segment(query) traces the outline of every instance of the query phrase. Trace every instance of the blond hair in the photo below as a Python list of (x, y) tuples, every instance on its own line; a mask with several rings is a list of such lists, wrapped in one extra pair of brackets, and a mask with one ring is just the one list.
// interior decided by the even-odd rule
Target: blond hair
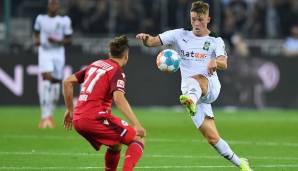
[(192, 5), (191, 10), (189, 11), (194, 12), (195, 12), (199, 14), (204, 14), (205, 16), (205, 14), (209, 15), (209, 4), (201, 1), (195, 1), (197, 2), (193, 2)]

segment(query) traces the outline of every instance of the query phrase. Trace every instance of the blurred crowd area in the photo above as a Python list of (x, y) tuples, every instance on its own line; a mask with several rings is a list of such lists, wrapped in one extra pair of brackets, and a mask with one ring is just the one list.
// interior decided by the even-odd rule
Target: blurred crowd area
[[(298, 0), (202, 0), (210, 4), (210, 15), (212, 18), (210, 25), (210, 29), (220, 34), (226, 41), (229, 49), (244, 56), (248, 56), (247, 45), (250, 48), (259, 48), (264, 52), (276, 55), (283, 53), (288, 56), (298, 56)], [(169, 29), (190, 27), (189, 12), (191, 5), (194, 0), (61, 0), (61, 14), (70, 16), (76, 37), (93, 38), (106, 38), (121, 34), (127, 34), (133, 36), (140, 32), (144, 32), (152, 34), (157, 34)], [(10, 39), (15, 40), (24, 40), (24, 37), (31, 37), (33, 30), (33, 24), (37, 15), (46, 13), (47, 7), (47, 0), (4, 0), (0, 2), (0, 9), (4, 9), (5, 1), (10, 1), (11, 34)], [(1, 21), (4, 21), (5, 10), (0, 13), (0, 40), (1, 38), (1, 27), (4, 31)], [(254, 41), (260, 39), (266, 41)]]
[[(143, 32), (158, 33), (167, 29), (185, 27), (189, 27), (189, 10), (193, 0), (61, 0), (62, 4), (62, 8), (61, 12), (70, 16), (73, 22), (73, 26), (76, 33), (85, 35), (96, 34), (105, 35), (108, 33), (132, 33)], [(251, 38), (283, 38), (291, 35), (291, 28), (298, 25), (298, 0), (204, 0), (211, 5), (210, 14), (213, 19), (211, 25), (213, 30), (221, 33), (225, 37), (230, 37), (235, 33), (241, 33), (244, 37)], [(11, 9), (12, 17), (28, 17), (33, 20), (39, 13), (45, 13), (46, 9), (47, 0), (11, 0)]]

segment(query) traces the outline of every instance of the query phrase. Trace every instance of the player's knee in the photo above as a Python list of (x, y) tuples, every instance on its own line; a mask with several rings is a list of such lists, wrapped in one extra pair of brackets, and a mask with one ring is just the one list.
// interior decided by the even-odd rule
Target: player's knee
[(206, 138), (209, 144), (214, 145), (219, 141), (220, 137), (218, 135), (214, 134), (210, 135), (207, 135)]
[(141, 137), (136, 135), (133, 140), (133, 141), (137, 141), (143, 143), (141, 144), (145, 144), (145, 142), (144, 138)]

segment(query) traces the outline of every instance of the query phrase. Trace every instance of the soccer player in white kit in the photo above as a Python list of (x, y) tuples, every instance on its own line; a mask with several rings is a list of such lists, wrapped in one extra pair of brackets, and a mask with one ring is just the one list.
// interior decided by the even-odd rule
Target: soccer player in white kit
[(39, 124), (39, 128), (44, 128), (48, 127), (53, 128), (55, 127), (55, 123), (52, 116), (58, 99), (59, 101), (61, 80), (63, 79), (63, 73), (65, 62), (65, 52), (64, 45), (71, 44), (72, 40), (71, 36), (73, 32), (71, 25), (71, 19), (67, 16), (62, 16), (58, 15), (60, 4), (59, 0), (48, 0), (48, 13), (43, 15), (41, 14), (37, 16), (34, 26), (34, 36), (33, 34), (34, 43), (38, 48), (38, 61), (39, 71), (42, 75), (41, 90), (39, 93), (39, 97), (41, 109), (41, 120)]
[(221, 86), (216, 71), (217, 69), (222, 70), (227, 69), (227, 56), (223, 39), (210, 32), (207, 26), (210, 21), (209, 12), (209, 4), (199, 1), (193, 3), (190, 11), (190, 15), (192, 30), (178, 29), (167, 31), (157, 36), (153, 36), (143, 33), (138, 34), (135, 38), (142, 40), (145, 46), (152, 47), (163, 45), (175, 45), (177, 50), (181, 57), (180, 69), (181, 73), (181, 88), (182, 94), (180, 97), (180, 101), (186, 108), (197, 128), (208, 141), (217, 151), (221, 155), (230, 161), (242, 171), (252, 171), (247, 160), (243, 158), (239, 158), (232, 150), (225, 140), (221, 138), (217, 130), (214, 119), (214, 115), (212, 110), (211, 103), (215, 101), (219, 95)]

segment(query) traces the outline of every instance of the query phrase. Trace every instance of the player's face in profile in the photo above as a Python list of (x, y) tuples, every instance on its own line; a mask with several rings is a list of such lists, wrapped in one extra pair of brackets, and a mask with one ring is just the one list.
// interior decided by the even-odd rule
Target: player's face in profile
[(50, 14), (57, 14), (60, 7), (60, 3), (59, 0), (49, 0), (48, 3), (48, 9)]
[(199, 14), (195, 12), (191, 12), (190, 19), (191, 19), (191, 23), (193, 30), (194, 34), (199, 36), (205, 33), (208, 29), (208, 26), (207, 28), (209, 21), (210, 23), (210, 18), (208, 14)]

